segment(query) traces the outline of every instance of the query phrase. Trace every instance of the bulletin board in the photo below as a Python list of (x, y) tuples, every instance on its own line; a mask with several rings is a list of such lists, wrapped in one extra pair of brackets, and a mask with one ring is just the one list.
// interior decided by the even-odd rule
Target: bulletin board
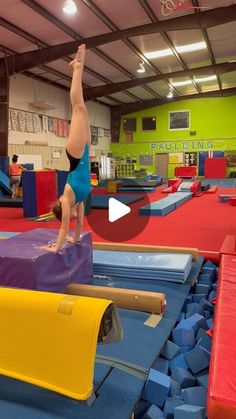
[(184, 160), (183, 153), (169, 153), (169, 164), (174, 164), (183, 163)]
[(183, 130), (190, 129), (190, 111), (186, 110), (184, 111), (170, 111), (169, 114), (169, 130)]
[(93, 126), (89, 127), (91, 128), (91, 144), (94, 145), (98, 145), (98, 127)]
[(139, 165), (144, 166), (152, 166), (153, 164), (153, 155), (148, 155), (148, 154), (146, 155), (140, 155), (139, 158)]
[(188, 152), (190, 153), (185, 153), (185, 166), (197, 166), (197, 152)]

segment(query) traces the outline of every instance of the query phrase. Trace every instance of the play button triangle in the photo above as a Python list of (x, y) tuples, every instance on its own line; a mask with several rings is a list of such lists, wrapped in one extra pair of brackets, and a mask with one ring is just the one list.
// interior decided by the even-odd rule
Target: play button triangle
[(110, 198), (109, 201), (109, 222), (114, 222), (119, 219), (130, 213), (131, 211), (130, 207), (122, 203), (118, 200), (114, 198)]

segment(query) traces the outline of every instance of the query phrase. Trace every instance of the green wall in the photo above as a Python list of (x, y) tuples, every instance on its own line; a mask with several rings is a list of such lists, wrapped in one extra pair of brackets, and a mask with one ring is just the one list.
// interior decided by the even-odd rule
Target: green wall
[[(236, 150), (236, 96), (229, 96), (231, 97), (218, 98), (192, 99), (170, 103), (157, 107), (148, 109), (127, 115), (124, 115), (121, 122), (120, 139), (119, 144), (111, 144), (111, 150), (115, 156), (130, 157), (137, 160), (137, 168), (139, 168), (138, 160), (140, 154), (172, 153), (181, 152), (218, 150), (216, 151)], [(169, 111), (174, 111), (177, 110), (190, 110), (190, 128), (186, 130), (168, 131), (168, 121)], [(125, 134), (123, 128), (123, 119), (134, 117), (137, 119), (137, 131), (133, 133), (133, 144), (125, 144)], [(142, 117), (156, 116), (156, 131), (142, 131)], [(172, 178), (175, 165), (169, 163), (168, 172), (168, 176)], [(154, 163), (153, 166), (146, 166), (148, 172), (155, 172)], [(191, 136), (189, 130), (196, 131), (196, 135)]]

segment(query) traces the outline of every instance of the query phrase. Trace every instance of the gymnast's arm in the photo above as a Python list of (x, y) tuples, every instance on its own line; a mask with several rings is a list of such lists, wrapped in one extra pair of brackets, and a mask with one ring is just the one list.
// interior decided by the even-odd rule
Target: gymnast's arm
[(55, 245), (55, 246), (48, 245), (44, 246), (41, 247), (41, 249), (49, 251), (55, 253), (59, 252), (60, 249), (63, 243), (66, 239), (67, 234), (69, 230), (70, 220), (70, 204), (68, 199), (64, 197), (62, 199), (61, 197), (62, 213), (62, 218), (61, 225)]
[(23, 171), (27, 171), (27, 169), (23, 167), (23, 166), (19, 164), (20, 169)]
[(83, 227), (84, 208), (84, 203), (82, 202), (78, 205), (77, 210), (77, 220), (75, 229), (74, 240), (75, 244), (80, 238), (80, 234)]
[(70, 204), (68, 199), (64, 197), (61, 199), (62, 211), (62, 218), (61, 225), (58, 236), (56, 241), (55, 248), (55, 252), (58, 252), (60, 249), (63, 243), (66, 239), (67, 234), (69, 230), (70, 220)]
[(68, 235), (67, 234), (66, 240), (71, 243), (73, 243), (73, 244), (78, 242), (80, 238), (80, 234), (83, 226), (84, 208), (84, 205), (82, 201), (81, 203), (77, 205), (77, 214), (75, 230), (74, 236)]

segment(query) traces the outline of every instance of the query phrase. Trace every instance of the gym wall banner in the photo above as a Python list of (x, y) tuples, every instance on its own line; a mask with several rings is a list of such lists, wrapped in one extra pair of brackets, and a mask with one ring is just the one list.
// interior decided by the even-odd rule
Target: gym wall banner
[(161, 151), (165, 152), (166, 151), (187, 151), (197, 150), (199, 151), (204, 150), (208, 150), (213, 149), (214, 145), (212, 140), (202, 140), (197, 141), (177, 141), (179, 142), (172, 141), (168, 142), (152, 143), (150, 145), (150, 149), (153, 151)]

